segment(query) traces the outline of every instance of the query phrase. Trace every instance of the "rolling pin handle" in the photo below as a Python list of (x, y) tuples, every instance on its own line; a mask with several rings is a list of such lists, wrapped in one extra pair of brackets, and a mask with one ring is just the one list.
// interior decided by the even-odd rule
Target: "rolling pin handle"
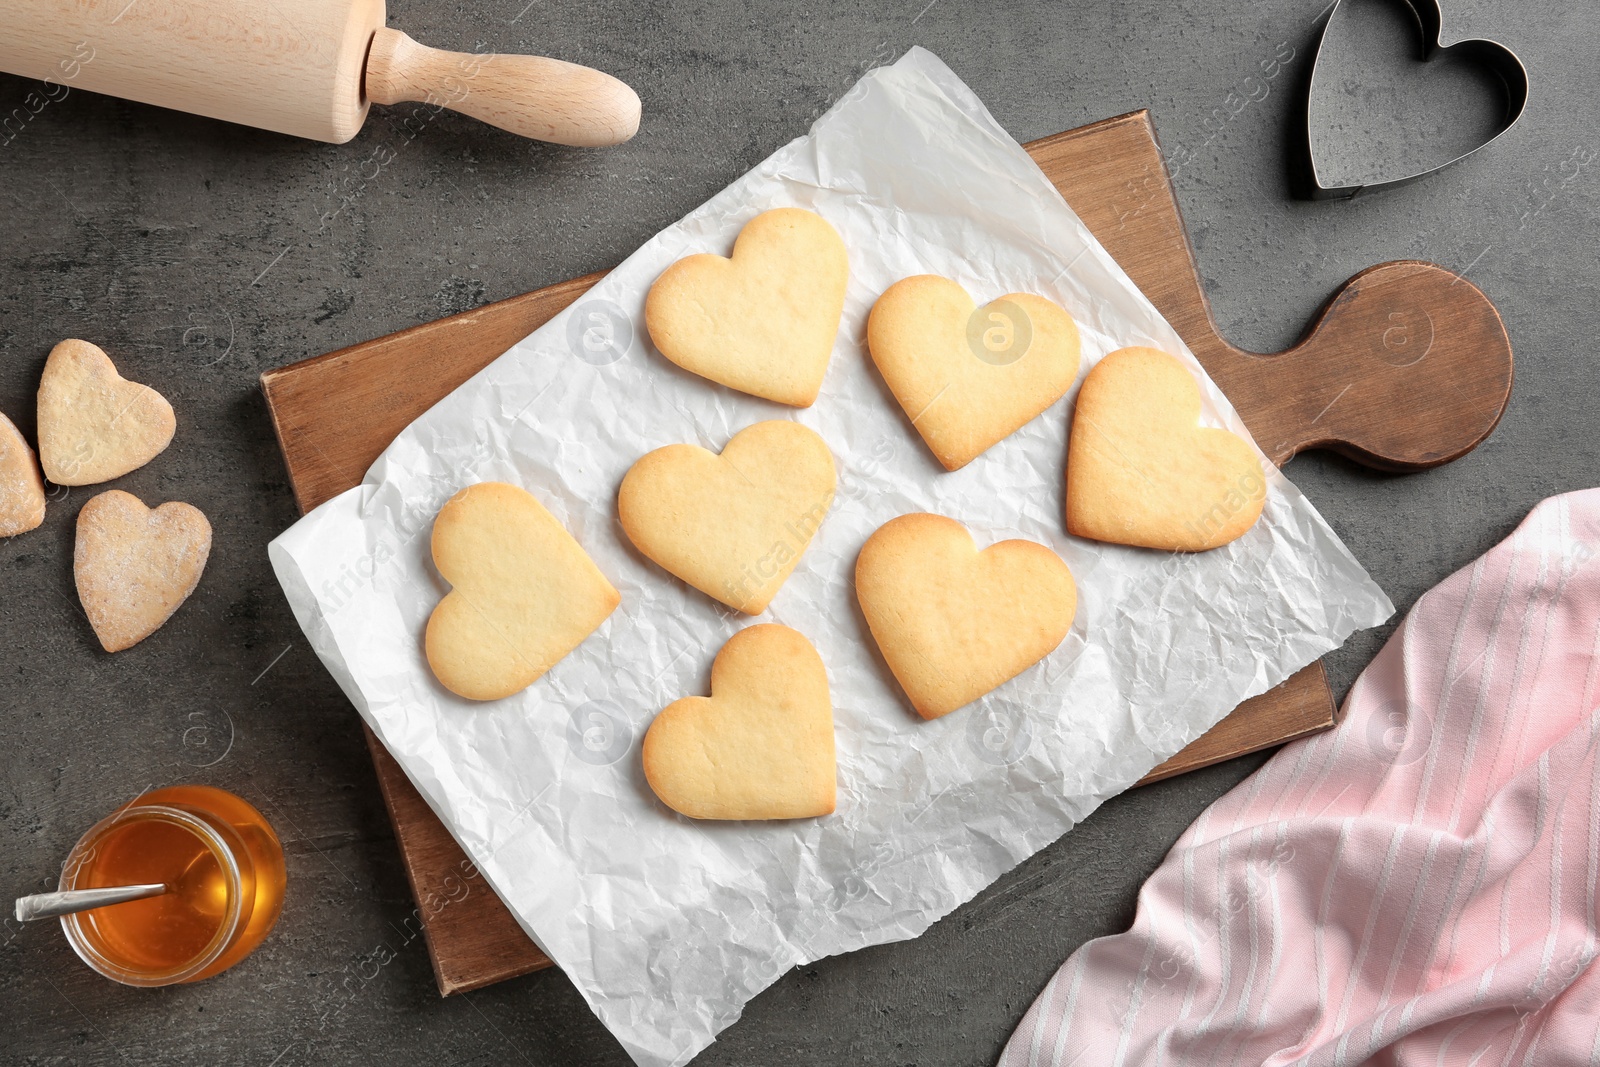
[(565, 145), (593, 147), (618, 144), (631, 138), (638, 129), (641, 106), (638, 96), (627, 84), (603, 72), (551, 58), (520, 55), (484, 55), (443, 51), (420, 45), (403, 32), (381, 26), (374, 35), (367, 61), (365, 91), (371, 102), (387, 105), (409, 102), (425, 102), (454, 110), (522, 136)]

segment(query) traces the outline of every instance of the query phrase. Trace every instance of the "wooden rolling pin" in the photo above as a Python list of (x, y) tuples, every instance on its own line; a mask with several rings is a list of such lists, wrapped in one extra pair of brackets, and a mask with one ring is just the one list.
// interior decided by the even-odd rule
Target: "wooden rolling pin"
[(640, 99), (626, 83), (593, 69), (545, 57), (454, 53), (427, 48), (386, 25), (385, 0), (3, 0), (0, 16), (0, 71), (330, 143), (346, 143), (361, 129), (370, 105), (423, 101), (462, 112), (522, 136), (569, 145), (598, 146), (624, 142), (637, 131)]

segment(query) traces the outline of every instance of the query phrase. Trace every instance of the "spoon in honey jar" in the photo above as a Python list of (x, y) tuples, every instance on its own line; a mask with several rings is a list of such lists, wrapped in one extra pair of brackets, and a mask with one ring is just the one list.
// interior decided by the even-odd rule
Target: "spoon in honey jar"
[(15, 900), (14, 915), (19, 922), (51, 918), (112, 905), (159, 896), (171, 891), (171, 887), (161, 883), (98, 888), (37, 894), (22, 897)]
[(192, 875), (196, 873), (200, 860), (211, 854), (201, 851), (189, 863), (173, 883), (155, 883), (52, 892), (21, 897), (15, 901), (14, 914), (18, 921), (29, 921), (57, 917), (112, 905), (150, 898), (176, 892), (182, 893), (194, 887)]

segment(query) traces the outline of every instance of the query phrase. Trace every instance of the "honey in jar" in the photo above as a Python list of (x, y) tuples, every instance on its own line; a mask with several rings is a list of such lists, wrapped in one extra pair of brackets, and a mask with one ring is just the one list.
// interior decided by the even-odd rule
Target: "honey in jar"
[(261, 943), (279, 916), (286, 883), (281, 843), (258, 809), (231, 793), (207, 786), (179, 785), (146, 792), (90, 829), (78, 843), (62, 869), (61, 891), (153, 883), (169, 886), (166, 894), (63, 916), (62, 925), (74, 950), (97, 972), (129, 985), (156, 986), (195, 981), (217, 974), (243, 959)]

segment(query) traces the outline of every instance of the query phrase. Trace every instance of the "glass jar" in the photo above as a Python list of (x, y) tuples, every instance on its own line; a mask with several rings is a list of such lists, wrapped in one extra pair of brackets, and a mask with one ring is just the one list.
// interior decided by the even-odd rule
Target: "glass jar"
[(59, 888), (63, 891), (136, 884), (167, 884), (167, 894), (62, 916), (63, 929), (74, 950), (95, 972), (132, 986), (161, 986), (209, 978), (243, 959), (260, 944), (279, 917), (285, 888), (284, 854), (278, 837), (256, 807), (231, 793), (208, 786), (179, 785), (146, 792), (92, 827), (77, 843), (63, 867)]

